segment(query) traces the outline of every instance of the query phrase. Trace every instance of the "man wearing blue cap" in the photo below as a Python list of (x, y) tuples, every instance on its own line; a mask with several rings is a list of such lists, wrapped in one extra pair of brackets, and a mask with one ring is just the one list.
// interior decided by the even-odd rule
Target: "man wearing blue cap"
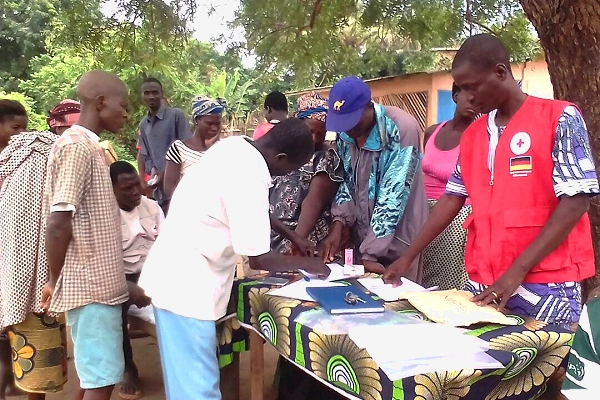
[[(339, 81), (332, 89), (329, 95), (326, 130), (338, 132), (337, 147), (344, 169), (344, 181), (339, 188), (331, 210), (334, 220), (329, 236), (320, 244), (321, 257), (331, 261), (339, 249), (343, 226), (352, 227), (352, 239), (355, 249), (355, 263), (362, 263), (368, 271), (381, 273), (407, 249), (413, 238), (427, 219), (428, 207), (422, 178), (420, 144), (420, 128), (415, 118), (397, 107), (383, 106), (372, 101), (370, 88), (358, 77), (346, 77)], [(415, 260), (405, 276), (417, 282), (421, 279), (421, 258)]]

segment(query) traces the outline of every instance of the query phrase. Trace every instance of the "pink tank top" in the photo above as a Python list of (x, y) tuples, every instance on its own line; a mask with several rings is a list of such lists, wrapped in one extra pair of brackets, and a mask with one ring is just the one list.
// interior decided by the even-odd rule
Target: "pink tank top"
[(431, 135), (425, 146), (425, 150), (422, 162), (422, 168), (424, 175), (424, 180), (426, 195), (428, 199), (438, 200), (445, 192), (446, 185), (448, 180), (455, 170), (456, 164), (459, 154), (459, 146), (447, 151), (439, 150), (435, 144), (435, 140), (440, 130), (446, 123), (447, 121), (440, 124)]

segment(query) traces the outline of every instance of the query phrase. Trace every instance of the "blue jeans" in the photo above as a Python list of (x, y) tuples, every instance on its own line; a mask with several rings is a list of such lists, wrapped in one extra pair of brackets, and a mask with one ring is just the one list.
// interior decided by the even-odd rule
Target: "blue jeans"
[(167, 400), (221, 400), (219, 385), (220, 374), (217, 353), (217, 346), (216, 325), (215, 321), (203, 321), (184, 317), (162, 309), (154, 307), (159, 348)]

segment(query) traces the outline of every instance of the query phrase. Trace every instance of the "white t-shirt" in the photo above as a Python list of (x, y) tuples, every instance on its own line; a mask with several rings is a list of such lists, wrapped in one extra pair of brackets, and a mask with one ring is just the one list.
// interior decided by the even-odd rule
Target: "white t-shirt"
[(170, 204), (169, 214), (161, 227), (161, 231), (146, 260), (139, 284), (153, 300), (154, 306), (185, 317), (203, 320), (216, 320), (225, 315), (232, 287), (237, 255), (256, 256), (270, 252), (269, 190), (272, 179), (263, 156), (251, 143), (242, 137), (231, 137), (222, 140), (209, 149), (201, 159), (188, 170), (176, 189)]

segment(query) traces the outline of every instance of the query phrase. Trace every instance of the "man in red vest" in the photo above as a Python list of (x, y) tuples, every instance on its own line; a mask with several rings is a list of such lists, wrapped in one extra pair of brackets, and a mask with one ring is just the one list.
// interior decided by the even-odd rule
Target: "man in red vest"
[(431, 241), (447, 227), (462, 207), (467, 197), (471, 198), (473, 210), (465, 225), (468, 230), (465, 264), (470, 279), (465, 289), (474, 293), (473, 301), (480, 305), (494, 303), (512, 313), (572, 329), (581, 315), (581, 280), (594, 275), (594, 256), (587, 212), (591, 197), (600, 193), (585, 123), (577, 107), (568, 102), (540, 99), (524, 94), (512, 75), (508, 54), (499, 39), (485, 33), (467, 39), (456, 54), (452, 67), (452, 75), (457, 86), (466, 93), (472, 108), (486, 115), (475, 121), (463, 134), (460, 145), (460, 154), (455, 173), (448, 182), (446, 192), (434, 208), (420, 233), (405, 254), (390, 266), (384, 276), (384, 281), (397, 283), (412, 261)]

